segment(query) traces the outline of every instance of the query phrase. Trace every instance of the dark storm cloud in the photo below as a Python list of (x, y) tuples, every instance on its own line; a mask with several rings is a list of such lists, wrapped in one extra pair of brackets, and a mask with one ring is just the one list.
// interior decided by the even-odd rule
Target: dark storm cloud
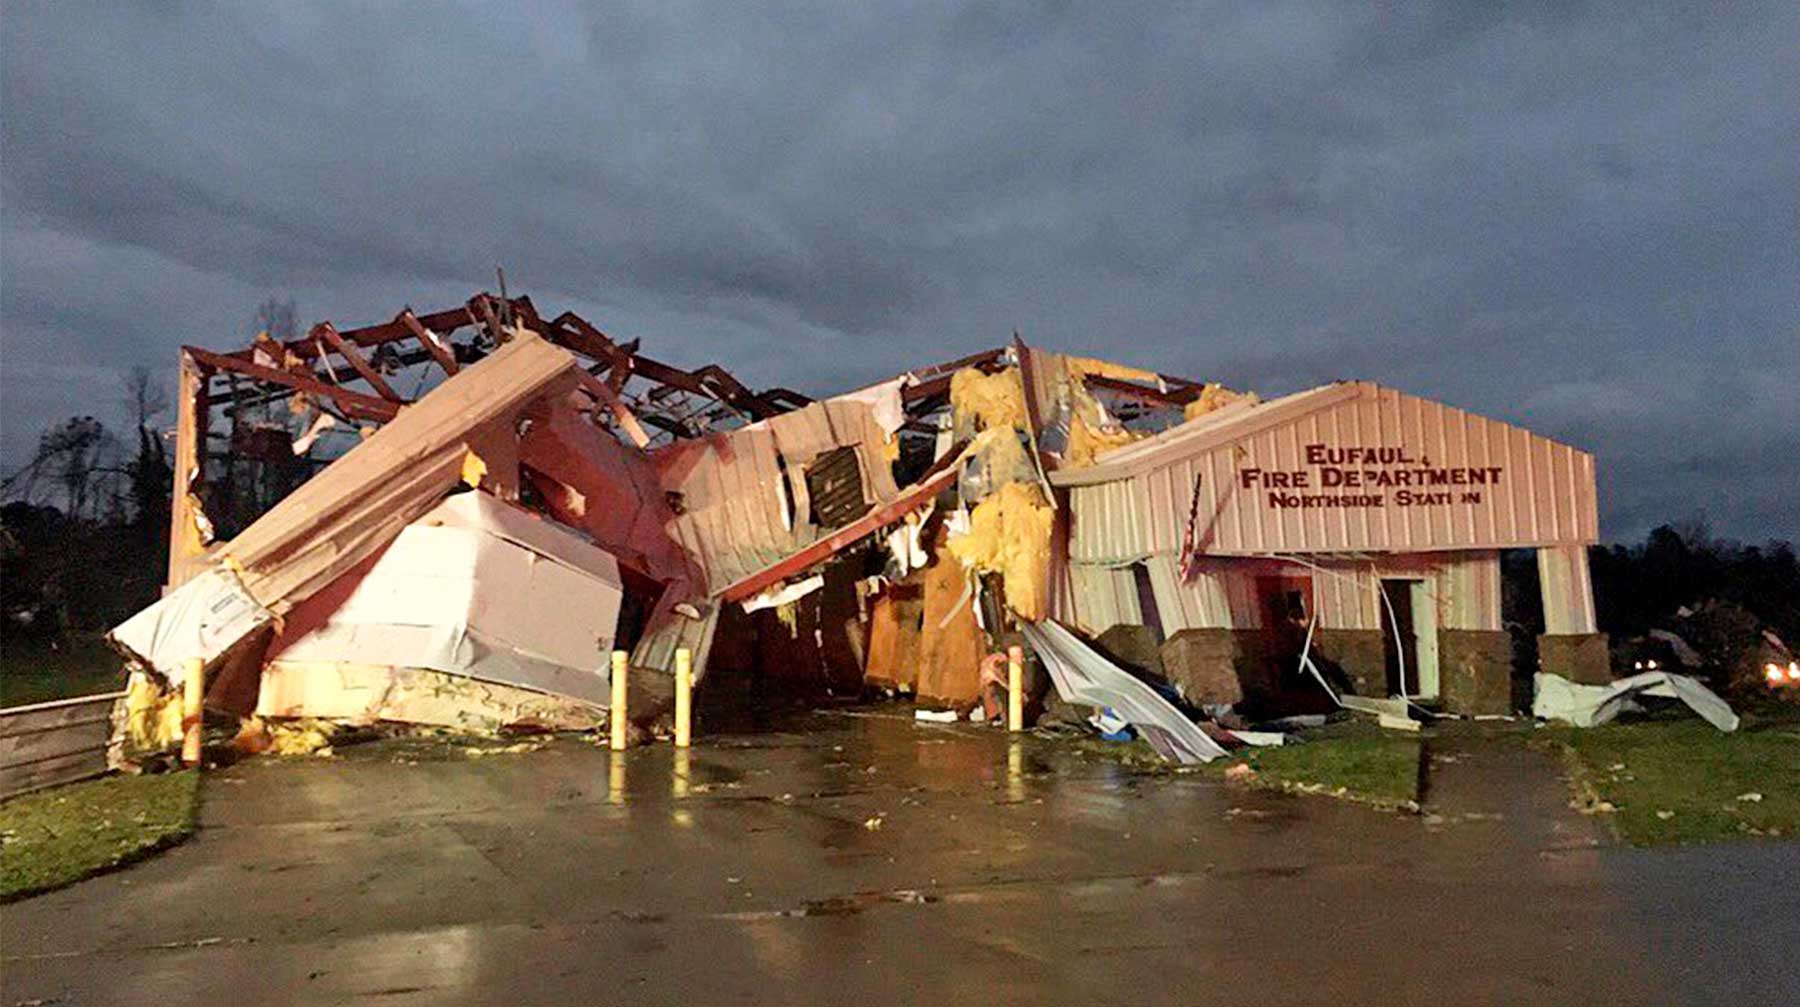
[(1598, 453), (1609, 536), (1703, 513), (1722, 531), (1749, 537), (1800, 534), (1793, 489), (1800, 484), (1800, 272), (1792, 226), (1800, 217), (1799, 15), (1791, 3), (1696, 14), (1637, 5), (1447, 5), (1427, 10), (1251, 2), (1158, 7), (924, 4), (899, 12), (833, 4), (792, 5), (773, 18), (680, 4), (439, 8), (429, 16), (387, 5), (199, 9), (13, 5), (5, 18), (0, 214), (4, 458), (15, 463), (47, 419), (111, 404), (117, 371), (139, 360), (167, 363), (179, 342), (231, 343), (262, 296), (293, 294), (305, 315), (354, 324), (387, 317), (401, 304), (451, 304), (490, 283), (495, 263), (547, 308), (573, 307), (679, 361), (722, 360), (753, 382), (828, 391), (998, 342), (1010, 334), (1280, 393), (1336, 377), (1366, 377), (1528, 425)]

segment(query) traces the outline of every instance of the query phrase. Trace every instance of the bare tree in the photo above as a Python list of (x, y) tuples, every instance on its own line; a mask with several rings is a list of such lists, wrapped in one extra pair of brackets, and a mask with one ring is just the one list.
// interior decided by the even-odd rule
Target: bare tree
[(124, 401), (128, 414), (134, 419), (136, 427), (140, 429), (153, 426), (156, 421), (169, 407), (169, 394), (162, 382), (158, 381), (150, 367), (144, 364), (136, 364), (128, 371), (123, 380)]
[(162, 434), (156, 422), (169, 408), (169, 394), (147, 365), (139, 364), (128, 370), (123, 382), (125, 405), (135, 424), (136, 455), (126, 467), (132, 518), (139, 530), (155, 537), (166, 524), (173, 476)]

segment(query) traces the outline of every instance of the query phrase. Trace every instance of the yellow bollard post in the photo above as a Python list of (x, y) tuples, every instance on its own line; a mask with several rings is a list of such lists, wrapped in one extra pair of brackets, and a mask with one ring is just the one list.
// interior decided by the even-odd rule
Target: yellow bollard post
[(1023, 652), (1021, 646), (1013, 645), (1008, 648), (1008, 695), (1007, 712), (1009, 732), (1020, 732), (1024, 729), (1022, 683), (1023, 679)]
[(204, 662), (196, 657), (185, 662), (183, 684), (183, 723), (184, 733), (182, 749), (182, 762), (190, 766), (199, 766), (202, 754), (202, 717), (204, 686)]
[(623, 806), (626, 802), (626, 788), (627, 780), (625, 760), (626, 756), (620, 752), (609, 753), (608, 804)]
[(622, 650), (616, 650), (612, 653), (611, 680), (610, 746), (613, 751), (624, 751), (627, 746), (627, 682), (629, 654)]
[(674, 711), (674, 743), (677, 748), (686, 749), (691, 745), (692, 654), (688, 648), (678, 648), (676, 652)]
[(1022, 738), (1010, 738), (1008, 754), (1008, 800), (1014, 803), (1022, 803), (1025, 799), (1025, 791), (1023, 779)]

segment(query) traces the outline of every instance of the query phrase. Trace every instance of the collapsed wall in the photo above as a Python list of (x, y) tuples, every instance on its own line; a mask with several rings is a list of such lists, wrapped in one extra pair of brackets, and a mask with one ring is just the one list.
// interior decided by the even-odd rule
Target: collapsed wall
[[(850, 695), (870, 686), (914, 691), (925, 704), (964, 710), (992, 692), (994, 660), (1028, 625), (1059, 613), (1069, 520), (1053, 475), (1084, 469), (1157, 431), (1239, 402), (1235, 393), (1120, 365), (1034, 350), (1019, 342), (818, 402), (780, 389), (754, 394), (716, 366), (685, 371), (650, 359), (569, 314), (544, 322), (527, 301), (477, 296), (468, 307), (341, 333), (322, 323), (309, 341), (260, 340), (237, 356), (185, 350), (180, 471), (169, 595), (116, 629), (110, 638), (136, 670), (124, 720), (145, 745), (170, 740), (169, 706), (192, 659), (202, 662), (208, 708), (248, 716), (430, 724), (484, 730), (515, 724), (568, 727), (595, 721), (607, 702), (607, 650), (630, 651), (631, 712), (641, 726), (666, 711), (677, 650), (691, 653), (697, 680), (723, 673), (753, 684)], [(285, 395), (304, 431), (291, 444), (298, 457), (336, 430), (360, 433), (357, 443), (228, 540), (211, 543), (206, 450), (210, 379), (229, 376), (228, 416), (246, 402), (240, 376)], [(409, 403), (381, 375), (410, 364), (441, 369), (444, 379)], [(333, 354), (375, 393), (347, 390)], [(474, 326), (474, 340), (453, 343), (447, 330)]]

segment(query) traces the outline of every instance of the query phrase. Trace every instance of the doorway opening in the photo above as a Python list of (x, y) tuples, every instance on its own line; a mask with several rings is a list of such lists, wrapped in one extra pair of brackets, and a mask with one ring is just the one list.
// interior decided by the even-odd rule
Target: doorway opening
[(1435, 599), (1426, 580), (1413, 578), (1382, 578), (1379, 583), (1381, 593), (1380, 616), (1387, 684), (1390, 695), (1429, 700), (1439, 697), (1438, 623)]
[(1267, 648), (1266, 660), (1268, 681), (1273, 688), (1281, 682), (1284, 674), (1298, 667), (1300, 656), (1306, 644), (1307, 631), (1314, 614), (1313, 582), (1311, 576), (1260, 576), (1255, 579), (1257, 602)]

